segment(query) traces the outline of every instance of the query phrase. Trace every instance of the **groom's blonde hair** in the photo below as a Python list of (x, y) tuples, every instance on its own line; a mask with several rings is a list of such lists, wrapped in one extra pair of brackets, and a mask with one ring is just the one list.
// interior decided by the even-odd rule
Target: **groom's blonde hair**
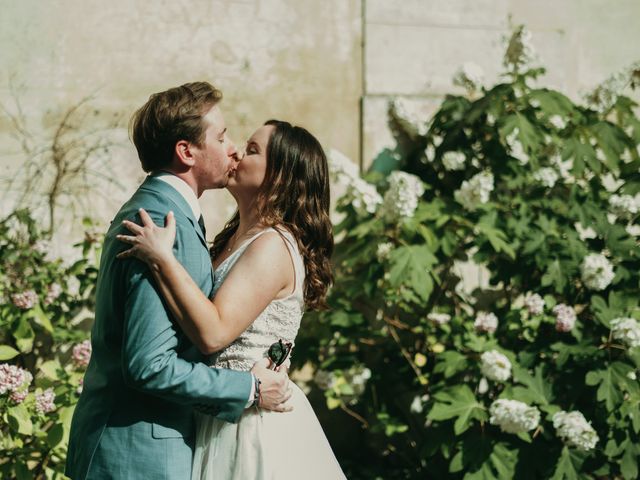
[(173, 162), (175, 145), (179, 141), (184, 140), (201, 147), (204, 140), (207, 126), (203, 119), (207, 112), (222, 99), (222, 92), (207, 82), (192, 82), (151, 95), (148, 101), (133, 114), (130, 124), (130, 135), (135, 146), (144, 171), (149, 172), (168, 167)]

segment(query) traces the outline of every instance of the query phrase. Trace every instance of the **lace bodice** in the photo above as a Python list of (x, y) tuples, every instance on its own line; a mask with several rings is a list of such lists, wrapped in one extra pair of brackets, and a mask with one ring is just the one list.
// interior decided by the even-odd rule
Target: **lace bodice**
[[(284, 298), (273, 300), (248, 328), (229, 346), (210, 357), (210, 366), (217, 368), (225, 368), (246, 371), (250, 370), (257, 361), (265, 357), (269, 347), (280, 339), (284, 341), (294, 343), (300, 324), (304, 309), (303, 287), (305, 270), (303, 260), (293, 236), (282, 228), (280, 232), (289, 250), (295, 270), (295, 288), (292, 294)], [(273, 228), (268, 228), (259, 232), (244, 243), (218, 266), (214, 273), (213, 295), (217, 292), (235, 263), (254, 240), (264, 233), (277, 231)]]

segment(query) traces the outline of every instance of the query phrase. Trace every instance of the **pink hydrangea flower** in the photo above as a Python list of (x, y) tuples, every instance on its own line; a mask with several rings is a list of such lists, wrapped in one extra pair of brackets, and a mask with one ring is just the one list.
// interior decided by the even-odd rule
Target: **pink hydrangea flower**
[(72, 358), (75, 364), (80, 367), (84, 367), (88, 366), (91, 357), (92, 349), (90, 340), (86, 340), (78, 344), (73, 347)]
[(481, 332), (492, 333), (496, 331), (498, 324), (498, 319), (494, 313), (490, 312), (478, 312), (474, 322), (474, 326), (477, 331)]
[(556, 318), (556, 330), (559, 332), (570, 332), (574, 328), (576, 320), (576, 313), (573, 307), (561, 303), (557, 305), (553, 308), (553, 312)]
[(43, 392), (37, 394), (35, 399), (36, 403), (35, 407), (37, 412), (43, 414), (51, 412), (55, 409), (55, 393), (51, 387)]
[(34, 307), (38, 300), (37, 293), (33, 290), (28, 290), (16, 294), (12, 294), (11, 298), (14, 305), (19, 308), (25, 310), (30, 309)]
[(16, 404), (19, 404), (23, 402), (26, 398), (28, 394), (28, 390), (26, 387), (25, 389), (17, 391), (13, 391), (9, 396), (10, 400)]
[(28, 387), (33, 379), (32, 374), (28, 371), (17, 366), (4, 363), (5, 364), (0, 364), (0, 394), (5, 394), (8, 392), (13, 393), (28, 388)]
[(535, 315), (539, 315), (543, 313), (544, 309), (545, 303), (543, 299), (539, 294), (529, 292), (525, 295), (524, 302), (525, 306), (530, 314)]
[(53, 303), (60, 295), (62, 292), (62, 288), (58, 283), (54, 283), (49, 286), (46, 297), (44, 301), (44, 305), (49, 305)]
[(79, 384), (76, 390), (76, 392), (79, 396), (81, 394), (83, 390), (83, 385), (84, 381), (85, 380), (81, 379), (79, 380)]

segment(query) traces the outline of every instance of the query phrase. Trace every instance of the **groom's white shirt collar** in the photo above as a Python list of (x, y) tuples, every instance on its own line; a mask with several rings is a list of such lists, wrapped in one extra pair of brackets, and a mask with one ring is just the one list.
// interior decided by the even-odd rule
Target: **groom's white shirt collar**
[(201, 214), (201, 208), (199, 204), (197, 196), (190, 186), (182, 179), (174, 175), (169, 173), (170, 174), (158, 176), (157, 178), (174, 187), (182, 196), (189, 205), (194, 215), (194, 218), (197, 222)]

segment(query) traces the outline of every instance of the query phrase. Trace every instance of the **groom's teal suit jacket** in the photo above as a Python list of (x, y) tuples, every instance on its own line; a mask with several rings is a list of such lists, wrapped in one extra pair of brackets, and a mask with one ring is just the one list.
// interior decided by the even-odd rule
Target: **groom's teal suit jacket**
[(116, 215), (106, 236), (100, 263), (96, 294), (96, 314), (92, 332), (92, 356), (84, 379), (83, 390), (73, 416), (65, 474), (74, 479), (171, 479), (182, 480), (190, 478), (194, 436), (194, 408), (230, 422), (237, 421), (247, 403), (251, 388), (251, 375), (246, 372), (213, 369), (202, 363), (205, 359), (178, 327), (168, 310), (146, 264), (136, 259), (118, 260), (115, 255), (129, 246), (115, 239), (116, 234), (128, 233), (121, 224), (125, 218), (140, 223), (138, 208), (145, 208), (158, 225), (163, 225), (166, 214), (173, 209), (176, 218), (177, 230), (174, 253), (206, 295), (211, 295), (213, 274), (204, 236), (186, 200), (171, 185), (151, 175)]

